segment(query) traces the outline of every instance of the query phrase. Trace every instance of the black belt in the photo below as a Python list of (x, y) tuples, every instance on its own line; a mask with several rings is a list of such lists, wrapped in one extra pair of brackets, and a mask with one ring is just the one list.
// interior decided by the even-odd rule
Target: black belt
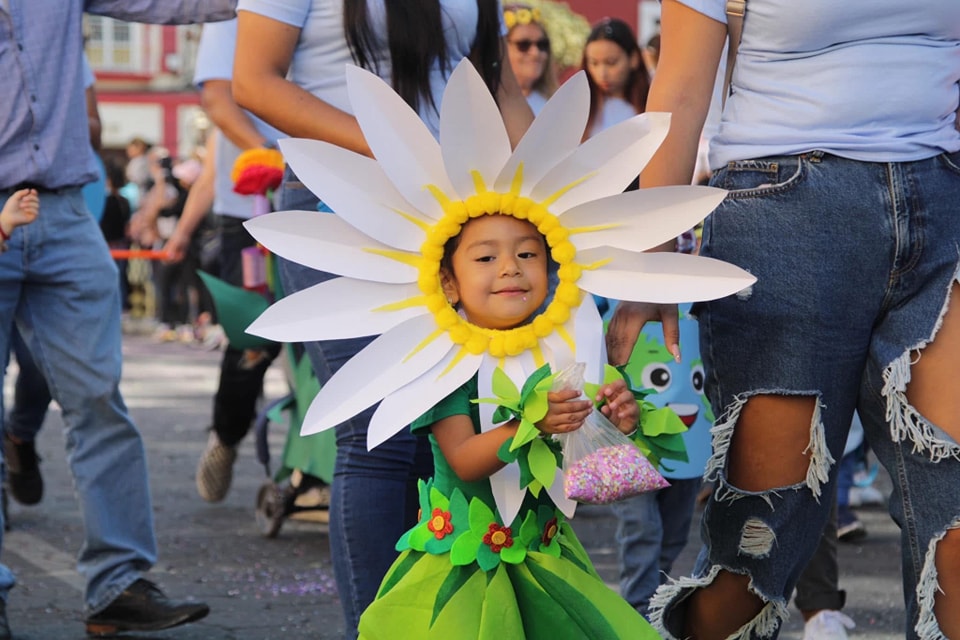
[(31, 189), (35, 190), (40, 194), (61, 195), (72, 189), (79, 188), (79, 186), (73, 185), (66, 186), (53, 189), (48, 188), (42, 185), (30, 182), (23, 182), (10, 187), (0, 188), (0, 192), (8, 195), (24, 189)]

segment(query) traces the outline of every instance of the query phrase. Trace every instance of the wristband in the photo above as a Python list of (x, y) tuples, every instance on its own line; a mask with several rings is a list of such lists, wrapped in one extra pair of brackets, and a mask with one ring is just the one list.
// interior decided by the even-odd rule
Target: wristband
[(10, 240), (11, 236), (9, 235), (3, 230), (2, 225), (0, 225), (0, 241), (6, 242), (6, 241)]

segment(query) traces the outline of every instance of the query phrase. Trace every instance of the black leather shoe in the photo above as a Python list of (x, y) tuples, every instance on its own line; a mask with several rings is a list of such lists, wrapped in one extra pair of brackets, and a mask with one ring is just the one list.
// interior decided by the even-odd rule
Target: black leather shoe
[(167, 598), (159, 588), (150, 581), (141, 578), (136, 581), (101, 611), (86, 619), (86, 630), (89, 635), (104, 637), (127, 631), (156, 631), (177, 626), (202, 619), (209, 613), (209, 607), (205, 603), (195, 602), (174, 601)]
[(33, 441), (16, 442), (6, 433), (4, 439), (3, 449), (7, 470), (7, 479), (10, 493), (17, 502), (26, 505), (35, 505), (41, 501), (43, 494), (43, 479), (39, 469), (39, 459)]
[(12, 634), (9, 627), (6, 610), (6, 603), (2, 600), (0, 600), (0, 640), (12, 640)]

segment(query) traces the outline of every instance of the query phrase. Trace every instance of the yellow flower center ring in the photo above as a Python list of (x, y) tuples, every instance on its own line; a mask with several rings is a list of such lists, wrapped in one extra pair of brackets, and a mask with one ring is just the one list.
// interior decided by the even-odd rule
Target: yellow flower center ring
[[(570, 319), (572, 309), (580, 304), (582, 292), (577, 284), (583, 268), (574, 262), (576, 250), (569, 238), (570, 233), (547, 208), (547, 202), (538, 202), (519, 195), (522, 167), (518, 171), (510, 191), (506, 193), (488, 191), (478, 173), (473, 174), (478, 192), (464, 200), (451, 200), (436, 187), (427, 186), (442, 205), (444, 216), (428, 230), (426, 239), (421, 248), (422, 258), (419, 265), (418, 287), (426, 298), (426, 306), (434, 316), (438, 327), (447, 332), (453, 342), (460, 345), (468, 352), (475, 355), (486, 353), (498, 358), (513, 356), (538, 347), (538, 340), (549, 335)], [(439, 273), (445, 245), (449, 239), (456, 236), (467, 221), (485, 215), (508, 215), (532, 223), (545, 238), (553, 259), (559, 266), (558, 272), (559, 282), (550, 305), (530, 323), (512, 329), (498, 330), (479, 327), (462, 318), (447, 301), (440, 283)]]

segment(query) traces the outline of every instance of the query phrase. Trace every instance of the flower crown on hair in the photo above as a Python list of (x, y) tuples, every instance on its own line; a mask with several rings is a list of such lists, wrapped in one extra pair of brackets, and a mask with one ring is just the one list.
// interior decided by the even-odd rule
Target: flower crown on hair
[(517, 25), (525, 25), (533, 23), (538, 24), (542, 22), (540, 9), (523, 6), (508, 8), (504, 9), (504, 22), (507, 28), (510, 29)]

